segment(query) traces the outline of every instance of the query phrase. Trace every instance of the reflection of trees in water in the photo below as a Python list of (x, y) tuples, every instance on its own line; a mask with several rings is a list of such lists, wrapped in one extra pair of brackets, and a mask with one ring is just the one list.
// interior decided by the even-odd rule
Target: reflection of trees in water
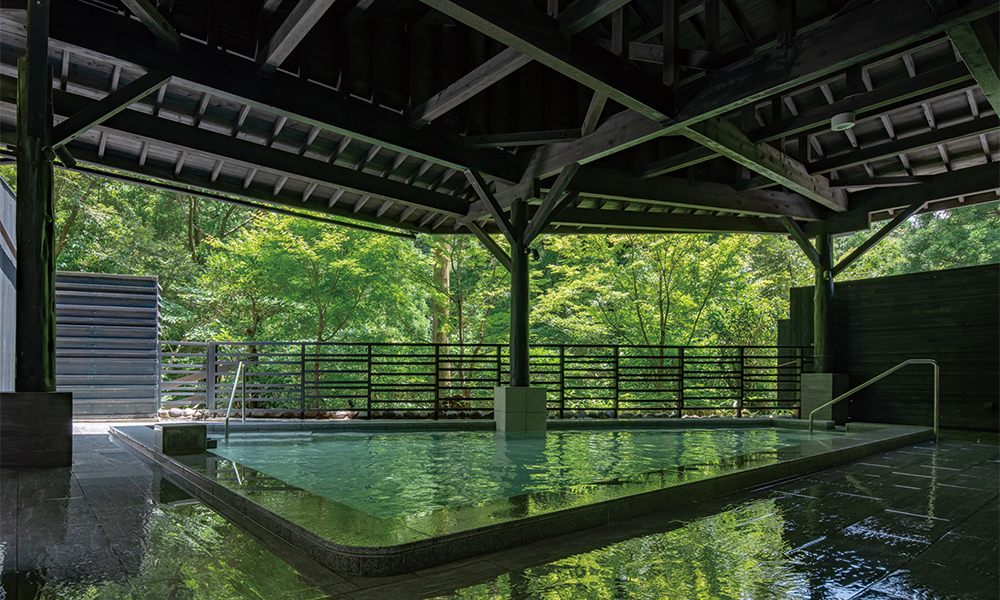
[(782, 537), (784, 521), (776, 504), (769, 500), (757, 502), (691, 522), (665, 532), (627, 540), (593, 551), (573, 556), (515, 574), (504, 575), (491, 582), (459, 591), (453, 598), (464, 600), (497, 600), (515, 598), (572, 598), (576, 600), (600, 600), (623, 599), (633, 600), (710, 598), (715, 599), (736, 598), (743, 599), (787, 597), (794, 594), (808, 594), (808, 579), (795, 572), (782, 555), (791, 548)]

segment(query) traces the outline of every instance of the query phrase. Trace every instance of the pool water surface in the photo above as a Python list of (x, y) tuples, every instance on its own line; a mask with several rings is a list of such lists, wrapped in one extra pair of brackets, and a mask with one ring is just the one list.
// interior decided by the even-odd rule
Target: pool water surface
[(778, 449), (842, 435), (831, 432), (809, 434), (801, 430), (770, 428), (553, 431), (538, 436), (502, 434), (491, 432), (402, 432), (382, 433), (348, 432), (275, 436), (232, 436), (228, 441), (220, 440), (214, 454), (292, 486), (382, 519), (524, 495), (552, 492), (585, 485), (617, 486), (653, 473), (683, 479), (712, 474), (738, 457), (751, 456), (755, 462), (768, 462), (768, 455)]

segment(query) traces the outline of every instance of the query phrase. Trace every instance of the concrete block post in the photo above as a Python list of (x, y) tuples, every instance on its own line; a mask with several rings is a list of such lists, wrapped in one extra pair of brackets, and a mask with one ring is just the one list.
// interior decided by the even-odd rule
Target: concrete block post
[(184, 455), (205, 453), (207, 446), (207, 428), (205, 424), (185, 423), (164, 423), (155, 425), (154, 434), (154, 448), (166, 455)]
[(546, 390), (542, 388), (522, 387), (505, 387), (499, 386), (494, 388), (494, 416), (497, 432), (507, 433), (545, 432), (547, 425)]
[[(801, 377), (801, 418), (808, 419), (810, 412), (849, 390), (848, 374), (838, 373), (804, 373)], [(841, 426), (847, 422), (849, 414), (848, 398), (835, 404), (818, 411), (814, 417), (817, 421), (832, 420)]]

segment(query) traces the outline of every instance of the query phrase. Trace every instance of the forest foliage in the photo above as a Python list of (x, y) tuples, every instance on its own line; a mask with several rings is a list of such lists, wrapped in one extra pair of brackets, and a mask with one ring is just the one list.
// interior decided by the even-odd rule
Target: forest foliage
[[(168, 192), (81, 173), (58, 171), (55, 188), (57, 269), (157, 276), (162, 289), (163, 340), (255, 340), (389, 342), (506, 343), (509, 317), (509, 275), (473, 236), (419, 234), (413, 240), (318, 222), (176, 192)], [(531, 335), (532, 343), (698, 345), (706, 344), (763, 345), (776, 343), (776, 320), (788, 317), (788, 288), (812, 284), (813, 269), (797, 246), (783, 236), (675, 234), (668, 235), (542, 236), (534, 246), (539, 252), (531, 271)], [(912, 217), (838, 277), (838, 281), (993, 263), (1000, 261), (1000, 207), (995, 203)], [(837, 238), (836, 253), (841, 257), (866, 240), (867, 232)], [(16, 182), (12, 166), (3, 166), (0, 173), (12, 185)]]

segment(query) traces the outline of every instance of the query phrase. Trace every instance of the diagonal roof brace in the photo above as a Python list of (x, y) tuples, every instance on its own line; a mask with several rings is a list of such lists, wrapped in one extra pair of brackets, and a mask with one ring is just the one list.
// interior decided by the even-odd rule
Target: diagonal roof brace
[(767, 144), (755, 144), (736, 126), (723, 118), (714, 117), (681, 129), (681, 133), (693, 140), (746, 167), (796, 192), (837, 212), (847, 211), (847, 193), (842, 189), (832, 188), (824, 176), (808, 174), (805, 166)]

